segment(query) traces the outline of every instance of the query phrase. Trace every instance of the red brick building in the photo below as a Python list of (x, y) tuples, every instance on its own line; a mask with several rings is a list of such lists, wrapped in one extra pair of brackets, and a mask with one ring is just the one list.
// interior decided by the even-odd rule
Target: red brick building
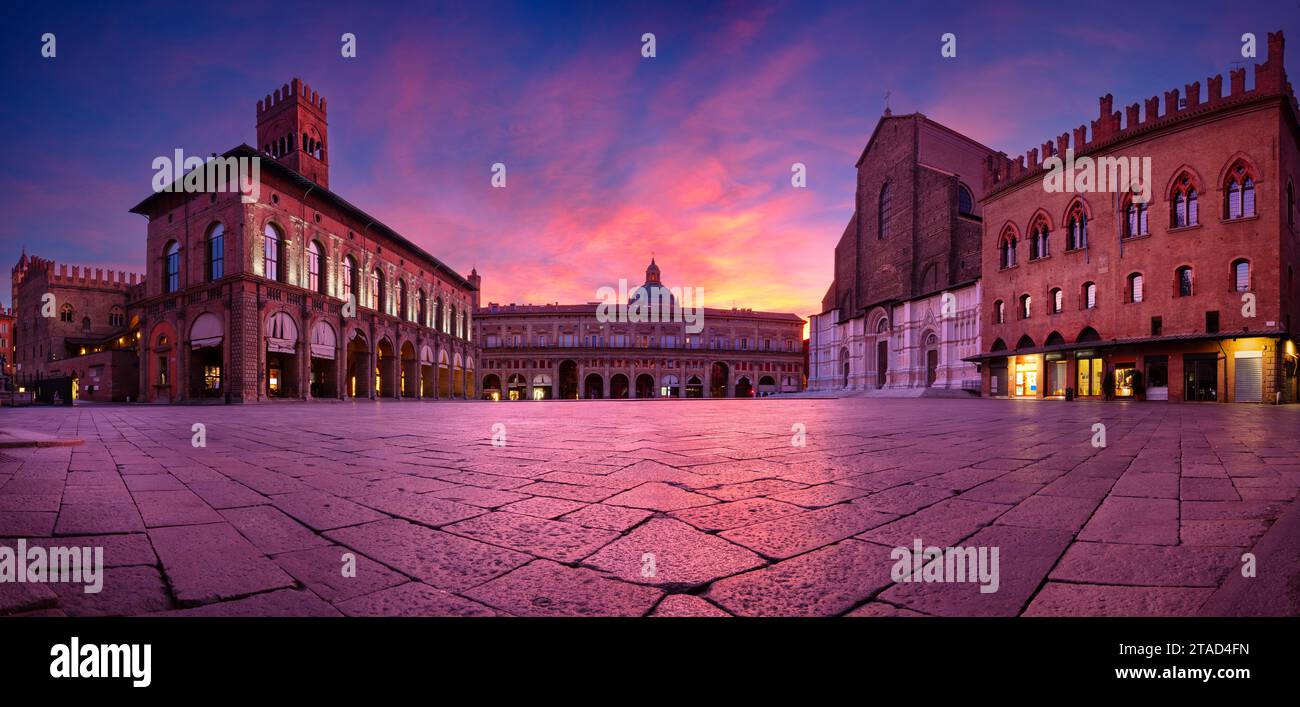
[(138, 375), (134, 354), (138, 341), (136, 322), (129, 315), (129, 302), (143, 293), (143, 280), (139, 275), (59, 264), (24, 252), (12, 270), (12, 278), (16, 319), (14, 373), (16, 387), (31, 388), (38, 380), (65, 377), (75, 380), (70, 389), (74, 399), (129, 401), (138, 399)]
[[(1245, 68), (1231, 71), (1227, 94), (1220, 76), (1173, 90), (1115, 112), (1109, 95), (1100, 99), (1100, 117), (1013, 161), (1001, 155), (989, 160), (984, 196), (983, 325), (982, 384), (985, 395), (1020, 397), (1135, 397), (1149, 400), (1247, 402), (1297, 399), (1297, 350), (1295, 328), (1300, 312), (1296, 281), (1300, 237), (1294, 196), (1300, 168), (1300, 134), (1296, 101), (1283, 67), (1283, 35), (1269, 34), (1267, 62), (1254, 67), (1254, 87), (1247, 89)], [(1045, 189), (1048, 157), (1065, 155), (1069, 149), (1078, 158), (1134, 157), (1151, 159), (1150, 200), (1144, 206), (1129, 192), (1050, 192)]]
[(222, 157), (261, 160), (258, 190), (156, 191), (131, 210), (148, 218), (146, 293), (133, 306), (140, 316), (141, 346), (140, 387), (147, 401), (221, 400), (234, 403), (281, 398), (435, 398), (472, 397), (477, 346), (471, 342), (471, 315), (478, 302), (478, 275), (464, 277), (383, 223), (329, 190), (329, 146), (325, 99), (297, 79), (257, 103), (257, 149), (241, 144)]

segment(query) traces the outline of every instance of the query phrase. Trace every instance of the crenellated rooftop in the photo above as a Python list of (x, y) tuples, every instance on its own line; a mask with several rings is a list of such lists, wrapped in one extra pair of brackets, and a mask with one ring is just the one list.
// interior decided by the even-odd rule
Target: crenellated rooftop
[(1164, 92), (1162, 112), (1160, 96), (1155, 96), (1127, 106), (1123, 113), (1114, 109), (1113, 95), (1108, 94), (1099, 98), (1099, 117), (1088, 125), (1081, 125), (1013, 159), (1003, 154), (987, 158), (984, 179), (986, 196), (1043, 171), (1045, 161), (1054, 156), (1063, 156), (1068, 149), (1080, 156), (1131, 137), (1228, 106), (1268, 96), (1288, 96), (1293, 109), (1300, 110), (1284, 69), (1284, 35), (1280, 30), (1267, 36), (1267, 57), (1265, 63), (1254, 65), (1255, 80), (1253, 89), (1246, 90), (1246, 67), (1229, 71), (1229, 92), (1224, 96), (1222, 74), (1207, 78), (1204, 98), (1199, 81)]
[(127, 290), (144, 282), (144, 276), (140, 274), (77, 266), (70, 266), (37, 256), (24, 256), (24, 260), (13, 271), (13, 282), (16, 287), (25, 279), (27, 274), (34, 271), (45, 271), (48, 284), (55, 285), (90, 287)]
[(272, 94), (268, 94), (265, 98), (257, 102), (257, 117), (262, 117), (264, 113), (268, 113), (278, 109), (283, 105), (290, 103), (293, 97), (301, 97), (302, 101), (312, 106), (322, 114), (326, 114), (326, 100), (315, 91), (309, 85), (302, 82), (297, 78), (293, 78), (290, 83), (284, 85)]

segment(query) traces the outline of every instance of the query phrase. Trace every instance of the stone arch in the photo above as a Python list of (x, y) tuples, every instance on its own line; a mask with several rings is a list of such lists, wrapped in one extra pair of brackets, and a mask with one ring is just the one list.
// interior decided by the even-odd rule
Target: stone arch
[(299, 324), (293, 314), (283, 309), (274, 309), (267, 313), (263, 329), (266, 378), (264, 382), (265, 394), (269, 397), (282, 398), (292, 398), (299, 397), (301, 393), (298, 383), (300, 377), (298, 349), (300, 334)]
[(754, 397), (754, 389), (753, 384), (748, 375), (742, 375), (736, 379), (734, 397), (739, 398), (743, 398)]
[(398, 361), (397, 352), (391, 339), (386, 335), (378, 340), (375, 349), (375, 355), (376, 369), (374, 373), (376, 380), (376, 397), (385, 397), (390, 398), (397, 397), (398, 391), (397, 381)]
[(371, 350), (369, 340), (365, 333), (359, 328), (353, 328), (347, 338), (345, 360), (345, 392), (348, 397), (369, 398), (374, 394), (373, 385), (374, 376), (371, 368)]
[(419, 361), (414, 343), (408, 339), (400, 344), (399, 353), (400, 358), (398, 394), (402, 397), (415, 397), (419, 390)]
[(465, 396), (464, 382), (464, 369), (462, 355), (457, 351), (453, 357), (452, 376), (452, 393), (453, 397), (462, 398)]
[(634, 390), (634, 397), (639, 398), (650, 398), (655, 397), (655, 386), (653, 376), (647, 373), (641, 373), (636, 376)]
[(1026, 223), (1025, 233), (1030, 233), (1033, 229), (1040, 221), (1045, 225), (1050, 233), (1055, 232), (1056, 228), (1054, 223), (1050, 214), (1046, 209), (1040, 207), (1035, 210)]
[[(1179, 185), (1181, 178), (1185, 176), (1189, 179), (1190, 186), (1196, 189), (1199, 195), (1204, 193), (1204, 181), (1197, 170), (1189, 164), (1184, 163), (1170, 173), (1171, 175), (1168, 180), (1162, 194), (1166, 200), (1171, 200), (1175, 187)], [(1227, 166), (1225, 163), (1224, 174), (1226, 175)]]
[(500, 377), (496, 374), (492, 373), (488, 373), (483, 377), (482, 388), (483, 393), (486, 398), (492, 400), (500, 400), (503, 394)]
[(225, 327), (222, 317), (212, 311), (204, 311), (194, 318), (190, 325), (185, 353), (188, 357), (189, 381), (190, 396), (196, 398), (218, 398), (225, 392), (224, 339)]
[(443, 398), (450, 398), (452, 394), (451, 372), (451, 363), (445, 348), (440, 348), (438, 352), (437, 381), (438, 397)]
[(1243, 151), (1238, 151), (1227, 158), (1220, 170), (1215, 185), (1216, 189), (1222, 191), (1233, 168), (1240, 163), (1257, 185), (1263, 180), (1262, 173), (1256, 161), (1247, 153)]
[(589, 399), (599, 399), (605, 397), (604, 390), (604, 378), (598, 373), (593, 372), (586, 375), (584, 379), (584, 398)]
[[(437, 366), (432, 347), (428, 343), (421, 345), (419, 354), (420, 388), (421, 397), (433, 398), (435, 394), (437, 385)], [(500, 391), (500, 382), (498, 378), (497, 384), (498, 394)]]

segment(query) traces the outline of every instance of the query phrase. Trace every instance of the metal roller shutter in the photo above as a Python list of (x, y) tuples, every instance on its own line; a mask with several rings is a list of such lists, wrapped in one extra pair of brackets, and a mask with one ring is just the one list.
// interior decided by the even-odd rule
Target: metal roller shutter
[[(1235, 402), (1252, 403), (1262, 402), (1262, 359), (1257, 352), (1240, 352), (1235, 360), (1235, 379), (1234, 398)], [(1243, 357), (1241, 353), (1256, 354), (1250, 357)]]

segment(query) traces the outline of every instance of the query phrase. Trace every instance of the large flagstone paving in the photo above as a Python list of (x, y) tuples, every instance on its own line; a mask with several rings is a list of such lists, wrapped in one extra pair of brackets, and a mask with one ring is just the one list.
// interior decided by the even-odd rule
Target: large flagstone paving
[[(1300, 485), (1300, 406), (1050, 403), (972, 400), (839, 399), (661, 401), (284, 403), (253, 406), (156, 407), (99, 405), (0, 410), (0, 429), (83, 438), (82, 446), (7, 449), (0, 453), (0, 544), (103, 546), (105, 591), (93, 596), (74, 586), (0, 583), (0, 614), (409, 616), (1186, 615), (1202, 611), (1252, 613), (1240, 573), (1244, 552), (1296, 554), (1300, 538), (1283, 537)], [(893, 549), (921, 544), (999, 549), (999, 590), (981, 593), (979, 582), (915, 582), (893, 576)], [(1295, 561), (1259, 556), (1254, 569), (1269, 586), (1293, 586)], [(1106, 424), (1107, 448), (1092, 447), (1095, 423)], [(206, 447), (192, 447), (194, 423), (206, 426)], [(505, 446), (493, 446), (495, 424), (505, 424)]]

